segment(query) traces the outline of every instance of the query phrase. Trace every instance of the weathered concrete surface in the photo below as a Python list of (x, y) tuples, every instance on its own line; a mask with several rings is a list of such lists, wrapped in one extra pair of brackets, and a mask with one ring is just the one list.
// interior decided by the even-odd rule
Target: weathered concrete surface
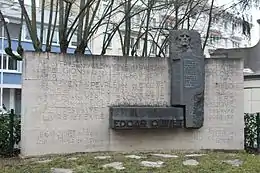
[(149, 161), (143, 161), (142, 160), (141, 165), (147, 167), (159, 168), (163, 166), (164, 162), (160, 161), (155, 162)]
[(183, 165), (188, 166), (195, 166), (199, 165), (199, 162), (193, 159), (191, 159), (183, 161)]
[(126, 168), (124, 167), (122, 162), (113, 162), (108, 164), (103, 165), (104, 168), (113, 168), (119, 170), (123, 170)]
[(22, 89), (22, 132), (21, 151), (24, 156), (40, 155), (54, 153), (65, 153), (99, 151), (167, 150), (174, 149), (243, 149), (243, 130), (244, 126), (243, 119), (243, 61), (239, 59), (208, 59), (206, 63), (205, 96), (204, 109), (205, 117), (204, 126), (198, 130), (179, 129), (175, 130), (142, 130), (118, 132), (109, 129), (109, 106), (120, 105), (143, 105), (170, 106), (170, 78), (167, 58), (110, 57), (86, 56), (76, 58), (72, 55), (48, 54), (42, 54), (26, 52), (24, 56), (24, 61)]

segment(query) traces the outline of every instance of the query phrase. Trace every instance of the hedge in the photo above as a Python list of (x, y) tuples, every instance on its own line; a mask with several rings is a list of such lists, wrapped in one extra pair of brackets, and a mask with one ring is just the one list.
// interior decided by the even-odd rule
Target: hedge
[(8, 113), (4, 114), (0, 114), (0, 155), (3, 156), (11, 156), (15, 155), (19, 153), (19, 147), (17, 147), (20, 141), (21, 137), (21, 121), (20, 116), (16, 115), (15, 115), (13, 110), (12, 110)]

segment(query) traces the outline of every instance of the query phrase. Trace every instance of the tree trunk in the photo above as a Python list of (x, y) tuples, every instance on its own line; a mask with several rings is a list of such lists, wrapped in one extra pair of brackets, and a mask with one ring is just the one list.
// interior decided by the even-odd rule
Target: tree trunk
[(209, 15), (209, 18), (207, 31), (205, 40), (203, 44), (203, 47), (202, 48), (204, 52), (207, 42), (210, 32), (211, 23), (212, 19), (212, 14), (214, 2), (214, 0), (212, 0), (211, 3)]

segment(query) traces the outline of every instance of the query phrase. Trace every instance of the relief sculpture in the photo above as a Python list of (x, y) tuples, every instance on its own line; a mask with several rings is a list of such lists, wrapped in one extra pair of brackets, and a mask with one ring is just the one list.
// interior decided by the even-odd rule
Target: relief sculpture
[(177, 44), (179, 48), (183, 51), (187, 51), (188, 48), (189, 50), (190, 46), (190, 41), (191, 39), (187, 32), (185, 32), (181, 34), (177, 37)]

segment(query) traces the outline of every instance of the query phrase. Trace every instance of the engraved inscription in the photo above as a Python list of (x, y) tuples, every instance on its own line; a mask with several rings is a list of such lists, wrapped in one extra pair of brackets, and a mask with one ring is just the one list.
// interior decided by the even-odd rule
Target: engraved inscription
[(190, 59), (186, 59), (186, 57), (183, 61), (184, 65), (184, 83), (184, 87), (187, 88), (196, 88), (200, 86), (201, 84), (201, 75), (200, 62), (198, 60)]
[(219, 129), (213, 128), (209, 128), (207, 132), (208, 132), (209, 136), (208, 135), (208, 140), (212, 140), (216, 142), (218, 144), (227, 144), (233, 141), (235, 136), (235, 132), (231, 131), (232, 132), (227, 131), (223, 128), (217, 128)]
[(96, 145), (100, 145), (105, 141), (99, 140), (98, 141), (92, 137), (98, 134), (96, 134), (88, 129), (86, 128), (82, 128), (84, 129), (76, 129), (78, 130), (72, 129), (60, 130), (56, 129), (50, 130), (45, 130), (39, 131), (39, 137), (38, 135), (36, 144), (42, 145), (51, 144), (57, 143), (65, 145), (67, 144), (72, 145), (74, 144), (91, 146)]
[[(111, 98), (111, 105), (151, 105), (155, 106), (164, 105), (168, 105), (168, 101), (167, 97), (168, 93), (167, 91), (168, 87), (167, 84), (169, 83), (164, 79), (168, 77), (167, 70), (166, 72), (165, 67), (159, 64), (152, 64), (146, 65), (140, 64), (138, 65), (134, 63), (129, 61), (128, 63), (117, 63), (112, 65), (113, 69), (111, 72), (110, 91), (111, 95), (113, 95)], [(135, 67), (136, 69), (132, 68)]]
[(110, 110), (110, 121), (112, 121), (112, 124), (110, 124), (111, 128), (116, 129), (124, 129), (145, 128), (168, 128), (183, 127), (184, 119), (184, 109), (179, 107), (156, 107), (158, 108), (152, 107), (111, 107)]
[[(43, 145), (88, 145), (88, 148), (94, 145), (101, 145), (103, 138), (106, 140), (107, 136), (106, 130), (97, 131), (95, 125), (91, 126), (87, 125), (92, 122), (99, 126), (108, 127), (109, 113), (108, 107), (112, 105), (169, 105), (168, 94), (169, 75), (167, 69), (167, 59), (148, 63), (141, 58), (134, 59), (128, 58), (127, 61), (121, 59), (100, 57), (96, 57), (81, 59), (77, 62), (73, 60), (75, 57), (60, 56), (52, 59), (43, 58), (40, 62), (40, 66), (32, 71), (37, 74), (26, 77), (35, 80), (39, 87), (37, 100), (31, 100), (25, 103), (33, 108), (33, 114), (39, 115), (34, 117), (35, 121), (31, 128), (44, 129), (48, 127), (46, 130), (35, 131), (37, 137), (36, 144)], [(135, 121), (132, 125), (142, 126), (143, 121)], [(66, 124), (64, 129), (60, 129), (57, 124)], [(102, 138), (97, 139), (98, 133), (101, 133)], [(86, 124), (87, 127), (82, 129)], [(26, 93), (26, 89), (22, 92)]]

